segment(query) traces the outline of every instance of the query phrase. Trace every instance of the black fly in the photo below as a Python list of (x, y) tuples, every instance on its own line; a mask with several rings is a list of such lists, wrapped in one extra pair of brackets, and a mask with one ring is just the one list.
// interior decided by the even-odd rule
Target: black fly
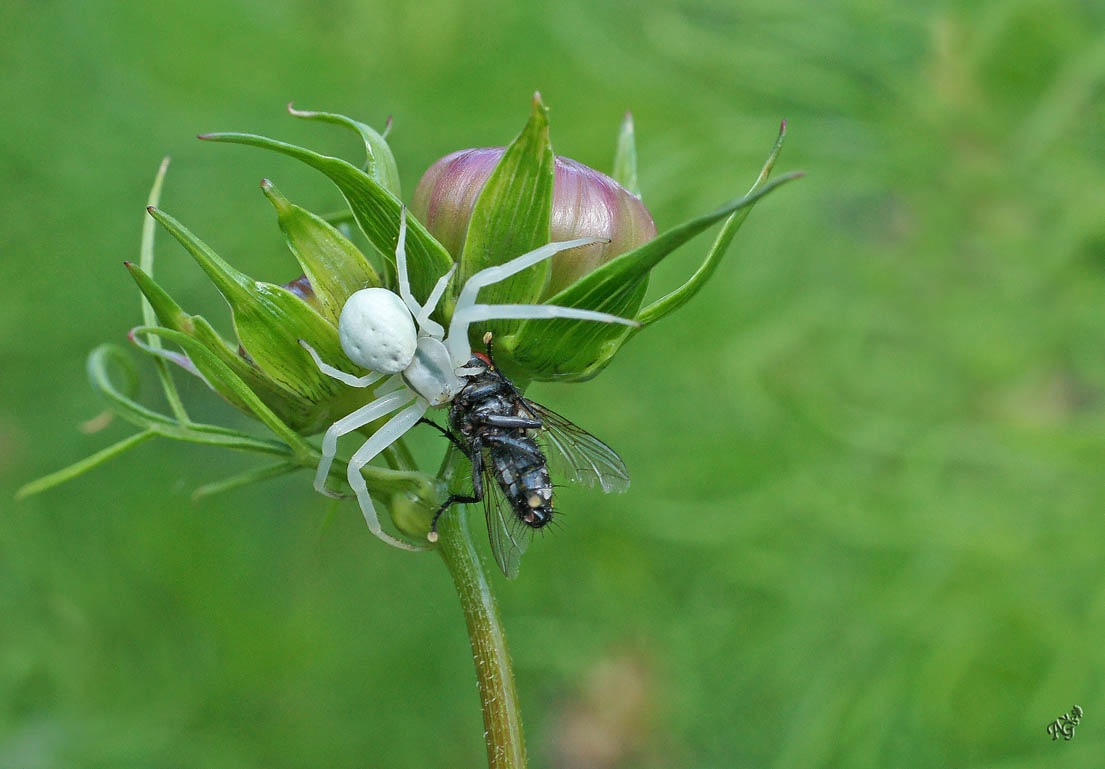
[(448, 431), (428, 420), (420, 420), (442, 431), (472, 462), (472, 495), (451, 495), (434, 515), (430, 537), (436, 540), (436, 524), (441, 515), (453, 504), (483, 502), (492, 552), (503, 573), (509, 578), (517, 576), (521, 555), (527, 545), (529, 532), (519, 524), (537, 530), (549, 524), (554, 514), (550, 468), (573, 482), (600, 486), (604, 492), (624, 491), (630, 483), (625, 464), (613, 449), (553, 411), (525, 398), (509, 379), (496, 368), (492, 354), (491, 333), (485, 334), (486, 353), (475, 353), (467, 366), (466, 383), (451, 403)]

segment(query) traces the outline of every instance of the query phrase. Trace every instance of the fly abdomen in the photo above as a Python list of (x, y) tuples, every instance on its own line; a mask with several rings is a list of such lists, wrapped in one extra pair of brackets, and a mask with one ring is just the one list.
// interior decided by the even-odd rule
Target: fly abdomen
[(525, 436), (499, 436), (490, 444), (488, 469), (519, 520), (532, 528), (541, 528), (551, 521), (553, 514), (553, 488), (546, 460), (533, 439)]

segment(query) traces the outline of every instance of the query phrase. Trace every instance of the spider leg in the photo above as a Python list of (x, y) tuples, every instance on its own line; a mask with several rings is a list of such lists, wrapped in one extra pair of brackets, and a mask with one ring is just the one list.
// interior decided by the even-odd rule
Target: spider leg
[(619, 324), (634, 327), (640, 326), (640, 322), (604, 312), (556, 305), (542, 304), (533, 305), (527, 304), (500, 304), (496, 305), (474, 304), (463, 310), (461, 323), (467, 324), (496, 319), (576, 319)]
[[(481, 288), (499, 282), (560, 252), (574, 248), (609, 241), (599, 238), (582, 238), (569, 241), (550, 243), (515, 258), (503, 264), (485, 268), (470, 276), (460, 291), (450, 324), (447, 337), (450, 355), (456, 365), (463, 366), (471, 356), (467, 334), (467, 325), (478, 319), (466, 316), (469, 310), (475, 307), (478, 293)], [(494, 316), (511, 320), (513, 316)]]
[(444, 339), (444, 330), (442, 326), (429, 318), (445, 291), (456, 268), (455, 264), (446, 274), (439, 278), (428, 298), (425, 305), (421, 305), (414, 297), (411, 291), (405, 246), (407, 228), (406, 219), (406, 207), (401, 208), (400, 228), (396, 251), (396, 260), (399, 295), (410, 311), (418, 326), (419, 330), (432, 337), (439, 339)]
[(457, 266), (455, 263), (436, 283), (420, 313), (416, 314), (415, 319), (420, 331), (436, 339), (444, 339), (444, 328), (429, 317), (436, 307), (456, 270)]
[(399, 295), (410, 311), (412, 316), (417, 318), (423, 311), (421, 304), (415, 299), (411, 291), (405, 249), (405, 244), (407, 228), (407, 211), (405, 205), (401, 208), (400, 225), (395, 255), (396, 259), (398, 290)]
[(324, 362), (315, 350), (304, 340), (300, 339), (299, 344), (308, 351), (315, 363), (323, 373), (352, 387), (363, 388), (367, 387), (385, 376), (385, 373), (377, 372), (371, 372), (361, 377), (357, 377), (334, 367)]
[(574, 240), (550, 243), (501, 264), (485, 268), (470, 276), (462, 290), (461, 298), (468, 292), (473, 299), (480, 288), (499, 282), (563, 251), (579, 247), (601, 243), (608, 243), (609, 239), (599, 238), (580, 238)]
[(560, 319), (571, 319), (620, 324), (633, 327), (640, 325), (637, 321), (598, 311), (552, 305), (543, 305), (503, 304), (499, 305), (471, 304), (461, 309), (458, 303), (450, 324), (449, 334), (446, 344), (453, 359), (460, 366), (467, 362), (470, 356), (468, 337), (469, 324), (493, 320)]
[(406, 385), (403, 379), (402, 373), (394, 375), (389, 379), (378, 386), (375, 393), (378, 397), (393, 391), (406, 388)]
[[(423, 398), (418, 398), (415, 402), (397, 414), (371, 436), (355, 453), (349, 462), (347, 477), (350, 485), (356, 493), (363, 515), (371, 532), (381, 540), (398, 548), (415, 551), (426, 549), (393, 537), (382, 530), (365, 481), (360, 470), (373, 458), (397, 440), (419, 421), (430, 406)], [(405, 396), (410, 397), (409, 391)]]
[(316, 490), (328, 496), (341, 496), (326, 488), (325, 483), (337, 451), (337, 442), (339, 437), (356, 430), (395, 410), (415, 397), (409, 390), (395, 390), (374, 400), (335, 422), (326, 432), (322, 440), (321, 450), (322, 456), (315, 477), (314, 486)]

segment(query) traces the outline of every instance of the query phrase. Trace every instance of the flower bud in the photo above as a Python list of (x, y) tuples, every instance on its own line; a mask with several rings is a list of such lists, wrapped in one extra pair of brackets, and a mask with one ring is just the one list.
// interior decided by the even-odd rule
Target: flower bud
[[(608, 176), (570, 158), (556, 157), (554, 187), (550, 226), (550, 241), (563, 241), (584, 237), (596, 237), (610, 240), (607, 244), (564, 252), (553, 258), (549, 280), (541, 298), (555, 294), (604, 263), (653, 239), (658, 234), (652, 216), (639, 198)], [(430, 233), (456, 258), (461, 254), (474, 206), (488, 179), (505, 152), (504, 147), (461, 150), (438, 160), (420, 179), (410, 206), (412, 214), (425, 224)]]

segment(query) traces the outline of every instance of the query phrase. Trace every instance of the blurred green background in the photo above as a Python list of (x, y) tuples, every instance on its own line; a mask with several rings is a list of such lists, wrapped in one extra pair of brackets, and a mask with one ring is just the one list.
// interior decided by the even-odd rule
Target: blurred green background
[[(791, 131), (778, 168), (809, 172), (755, 209), (713, 282), (687, 309), (637, 338), (599, 379), (582, 386), (542, 386), (531, 393), (619, 448), (635, 479), (626, 497), (563, 491), (564, 527), (533, 545), (515, 584), (495, 576), (512, 645), (534, 767), (1100, 767), (1105, 739), (1105, 518), (1105, 7), (1099, 1), (993, 0), (968, 4), (768, 1), (488, 2), (101, 2), (5, 0), (0, 18), (0, 767), (472, 767), (483, 764), (482, 727), (462, 618), (440, 560), (390, 549), (371, 537), (353, 503), (332, 509), (303, 474), (193, 504), (190, 490), (256, 462), (210, 449), (153, 443), (61, 488), (16, 504), (14, 489), (128, 434), (123, 424), (89, 436), (77, 428), (102, 408), (83, 374), (87, 351), (139, 322), (138, 294), (120, 262), (136, 258), (145, 197), (162, 155), (173, 156), (162, 204), (236, 265), (261, 278), (289, 280), (296, 272), (257, 183), (267, 176), (298, 204), (328, 212), (340, 199), (321, 176), (275, 154), (194, 141), (196, 132), (250, 130), (357, 159), (358, 147), (343, 131), (286, 117), (284, 104), (347, 113), (380, 127), (388, 116), (406, 195), (433, 159), (458, 148), (506, 143), (522, 126), (535, 88), (550, 106), (556, 151), (608, 170), (622, 112), (636, 116), (642, 192), (662, 230), (747, 189), (785, 116)], [(180, 301), (228, 329), (223, 303), (180, 247), (161, 236), (158, 275)], [(707, 247), (703, 238), (672, 257), (654, 279), (655, 292), (678, 285)], [(1086, 712), (1073, 742), (1053, 744), (1044, 727), (1077, 702)], [(237, 419), (193, 382), (184, 395), (205, 419)], [(145, 394), (157, 405), (155, 379), (144, 377)]]

